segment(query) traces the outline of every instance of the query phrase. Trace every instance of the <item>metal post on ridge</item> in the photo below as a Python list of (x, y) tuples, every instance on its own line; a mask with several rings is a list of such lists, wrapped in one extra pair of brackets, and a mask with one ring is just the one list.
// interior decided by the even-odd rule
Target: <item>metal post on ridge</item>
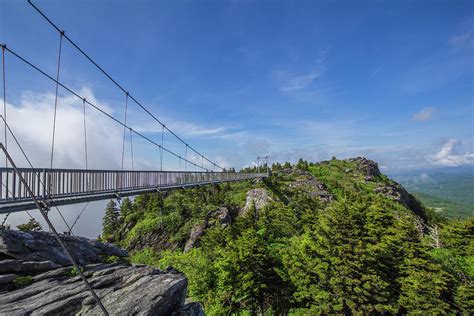
[(263, 161), (265, 163), (266, 167), (266, 172), (267, 176), (268, 176), (270, 172), (269, 167), (268, 159), (268, 155), (267, 155), (260, 157), (261, 156), (257, 156), (257, 172), (261, 173), (260, 172), (260, 166), (261, 166), (260, 162)]

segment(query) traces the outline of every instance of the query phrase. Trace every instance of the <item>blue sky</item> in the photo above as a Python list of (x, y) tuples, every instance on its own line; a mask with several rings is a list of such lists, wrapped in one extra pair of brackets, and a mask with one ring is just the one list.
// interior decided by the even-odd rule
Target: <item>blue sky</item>
[[(300, 157), (313, 160), (364, 155), (379, 162), (385, 171), (450, 166), (472, 166), (474, 162), (474, 3), (470, 1), (140, 1), (63, 1), (35, 0), (36, 4), (75, 41), (144, 104), (189, 142), (213, 159), (227, 166), (240, 167), (251, 164), (257, 155), (269, 154), (271, 160), (295, 160)], [(47, 148), (51, 132), (49, 126), (54, 85), (34, 73), (7, 54), (7, 101), (10, 105), (16, 129), (39, 165), (47, 163), (41, 148)], [(0, 41), (51, 74), (55, 73), (59, 35), (24, 1), (0, 0)], [(101, 104), (117, 117), (123, 117), (124, 96), (66, 42), (63, 47), (61, 77), (64, 82)], [(81, 165), (81, 126), (71, 128), (79, 118), (81, 104), (72, 100), (61, 90), (59, 117), (67, 121), (58, 132), (63, 136), (63, 149), (58, 145), (58, 166)], [(97, 118), (96, 126), (104, 129), (96, 137), (108, 135), (110, 147), (97, 142), (93, 167), (114, 166), (105, 159), (119, 160), (122, 134)], [(130, 117), (132, 125), (154, 139), (160, 140), (159, 128), (132, 105)], [(157, 154), (143, 144), (137, 144), (136, 165), (144, 167), (156, 166)], [(44, 112), (44, 125), (25, 126), (25, 120), (36, 118)], [(184, 154), (184, 147), (164, 142), (171, 148)], [(179, 168), (170, 159), (167, 168)]]

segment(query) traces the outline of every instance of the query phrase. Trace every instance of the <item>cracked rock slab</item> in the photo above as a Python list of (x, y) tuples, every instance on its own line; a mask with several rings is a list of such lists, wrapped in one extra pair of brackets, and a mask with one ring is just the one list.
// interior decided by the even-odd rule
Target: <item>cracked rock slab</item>
[[(180, 311), (183, 306), (186, 297), (187, 281), (183, 274), (172, 271), (162, 271), (154, 268), (121, 264), (103, 264), (85, 266), (85, 274), (110, 315), (168, 315)], [(101, 310), (92, 298), (79, 276), (71, 277), (64, 274), (66, 269), (62, 268), (38, 275), (30, 285), (0, 295), (0, 315), (51, 315), (55, 314), (68, 315), (101, 315)]]

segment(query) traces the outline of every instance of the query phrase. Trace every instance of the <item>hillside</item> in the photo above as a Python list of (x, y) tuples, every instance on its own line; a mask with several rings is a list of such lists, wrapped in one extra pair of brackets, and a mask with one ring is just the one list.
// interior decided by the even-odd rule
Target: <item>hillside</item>
[(317, 163), (299, 162), (296, 166), (276, 164), (272, 166), (272, 175), (264, 181), (233, 183), (165, 193), (139, 196), (132, 201), (124, 199), (119, 207), (112, 200), (106, 210), (102, 239), (120, 244), (132, 253), (131, 261), (164, 268), (172, 266), (183, 272), (189, 279), (189, 297), (203, 303), (207, 314), (249, 313), (296, 314), (300, 315), (344, 313), (430, 314), (463, 313), (474, 309), (474, 250), (474, 219), (447, 221), (424, 206), (401, 186), (380, 173), (377, 164), (364, 158), (334, 160)]
[(474, 172), (472, 168), (462, 168), (458, 169), (452, 169), (417, 172), (410, 172), (402, 174), (395, 174), (393, 176), (428, 207), (434, 208), (438, 212), (444, 216), (450, 218), (462, 218), (474, 216)]

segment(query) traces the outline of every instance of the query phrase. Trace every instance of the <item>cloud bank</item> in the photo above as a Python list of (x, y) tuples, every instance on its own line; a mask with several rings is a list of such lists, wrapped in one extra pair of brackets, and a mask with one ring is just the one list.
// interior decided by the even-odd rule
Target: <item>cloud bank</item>
[(470, 166), (474, 166), (474, 153), (468, 152), (460, 153), (459, 151), (463, 143), (458, 139), (449, 139), (443, 146), (440, 151), (433, 155), (431, 155), (427, 158), (435, 165), (438, 166), (451, 167)]

